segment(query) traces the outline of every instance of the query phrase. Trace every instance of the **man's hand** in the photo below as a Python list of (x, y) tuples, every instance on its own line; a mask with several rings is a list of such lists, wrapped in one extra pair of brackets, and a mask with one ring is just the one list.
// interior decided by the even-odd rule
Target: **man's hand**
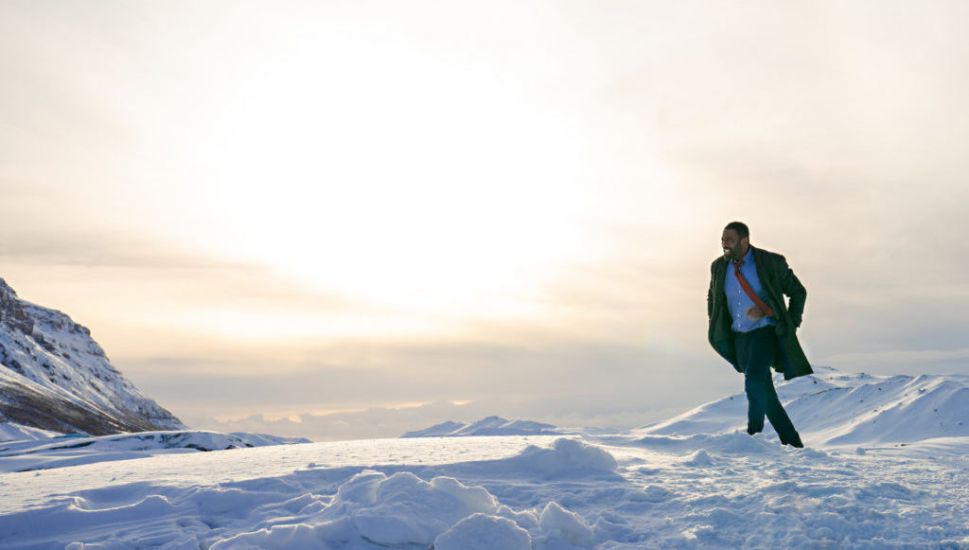
[(746, 311), (746, 315), (752, 320), (757, 321), (765, 317), (765, 313), (761, 310), (755, 305), (750, 308)]

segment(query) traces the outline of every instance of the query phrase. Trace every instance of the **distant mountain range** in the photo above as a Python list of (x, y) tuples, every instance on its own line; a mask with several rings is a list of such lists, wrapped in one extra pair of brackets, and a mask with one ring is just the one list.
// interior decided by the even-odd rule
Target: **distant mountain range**
[(171, 413), (144, 395), (111, 364), (102, 348), (91, 338), (89, 329), (76, 323), (64, 313), (22, 300), (4, 280), (0, 278), (0, 424), (7, 424), (6, 431), (15, 431), (21, 426), (63, 433), (81, 433), (96, 435), (155, 430), (176, 430), (185, 428), (182, 422)]
[(562, 432), (554, 425), (522, 420), (515, 420), (511, 421), (497, 416), (490, 416), (469, 424), (461, 422), (448, 421), (420, 430), (403, 433), (402, 438), (427, 437), (497, 436), (526, 435), (557, 435)]

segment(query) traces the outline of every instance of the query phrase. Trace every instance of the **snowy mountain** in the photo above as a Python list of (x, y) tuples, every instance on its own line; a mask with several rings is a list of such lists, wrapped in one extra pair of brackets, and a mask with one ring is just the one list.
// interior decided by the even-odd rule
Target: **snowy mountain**
[(427, 437), (452, 437), (530, 435), (554, 435), (560, 433), (556, 427), (550, 424), (520, 420), (510, 421), (504, 418), (496, 416), (490, 416), (469, 424), (460, 422), (448, 421), (420, 430), (403, 433), (402, 438)]
[[(670, 420), (628, 432), (513, 436), (421, 437), (265, 446), (216, 452), (168, 452), (134, 460), (111, 458), (115, 453), (161, 442), (103, 440), (103, 454), (115, 462), (96, 462), (97, 455), (84, 456), (82, 464), (46, 462), (41, 471), (0, 471), (0, 539), (4, 548), (278, 548), (498, 550), (805, 548), (969, 548), (969, 435), (964, 428), (969, 401), (967, 377), (951, 375), (873, 376), (818, 368), (816, 374), (776, 385), (807, 446), (803, 450), (781, 445), (770, 429), (751, 437), (743, 431), (746, 403), (742, 392), (708, 403)], [(32, 449), (49, 458), (71, 450), (69, 437), (52, 443), (24, 442), (22, 455), (11, 447), (3, 460), (33, 462)], [(211, 449), (227, 441), (210, 435)], [(485, 419), (492, 428), (504, 419)], [(438, 427), (459, 430), (459, 422)]]
[(36, 305), (18, 298), (14, 290), (0, 278), (0, 423), (9, 423), (62, 433), (79, 432), (95, 435), (132, 431), (184, 429), (184, 425), (168, 411), (144, 395), (112, 366), (101, 347), (92, 339), (88, 329), (74, 322), (64, 313)]

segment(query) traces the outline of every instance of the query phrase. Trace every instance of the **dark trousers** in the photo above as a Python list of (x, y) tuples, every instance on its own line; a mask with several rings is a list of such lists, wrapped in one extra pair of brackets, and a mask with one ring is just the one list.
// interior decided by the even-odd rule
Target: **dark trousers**
[(752, 434), (763, 430), (765, 414), (779, 436), (782, 443), (800, 442), (799, 436), (790, 419), (779, 400), (773, 384), (770, 368), (777, 351), (778, 341), (772, 325), (745, 333), (735, 333), (735, 341), (738, 365), (745, 375), (745, 390), (748, 401), (748, 432)]

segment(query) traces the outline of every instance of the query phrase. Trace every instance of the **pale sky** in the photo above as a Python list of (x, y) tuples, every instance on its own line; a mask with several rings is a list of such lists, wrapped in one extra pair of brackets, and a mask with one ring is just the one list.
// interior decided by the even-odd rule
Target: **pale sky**
[(969, 40), (969, 5), (964, 2), (309, 2), (30, 2), (0, 2), (0, 275), (26, 300), (64, 311), (91, 331), (117, 367), (148, 395), (195, 427), (293, 433), (318, 439), (388, 435), (442, 421), (495, 414), (565, 424), (632, 426), (661, 418), (742, 388), (742, 380), (706, 344), (706, 289), (722, 226), (737, 218), (751, 225), (752, 243), (784, 254), (809, 291), (801, 339), (813, 364), (876, 373), (969, 372), (969, 184)]

